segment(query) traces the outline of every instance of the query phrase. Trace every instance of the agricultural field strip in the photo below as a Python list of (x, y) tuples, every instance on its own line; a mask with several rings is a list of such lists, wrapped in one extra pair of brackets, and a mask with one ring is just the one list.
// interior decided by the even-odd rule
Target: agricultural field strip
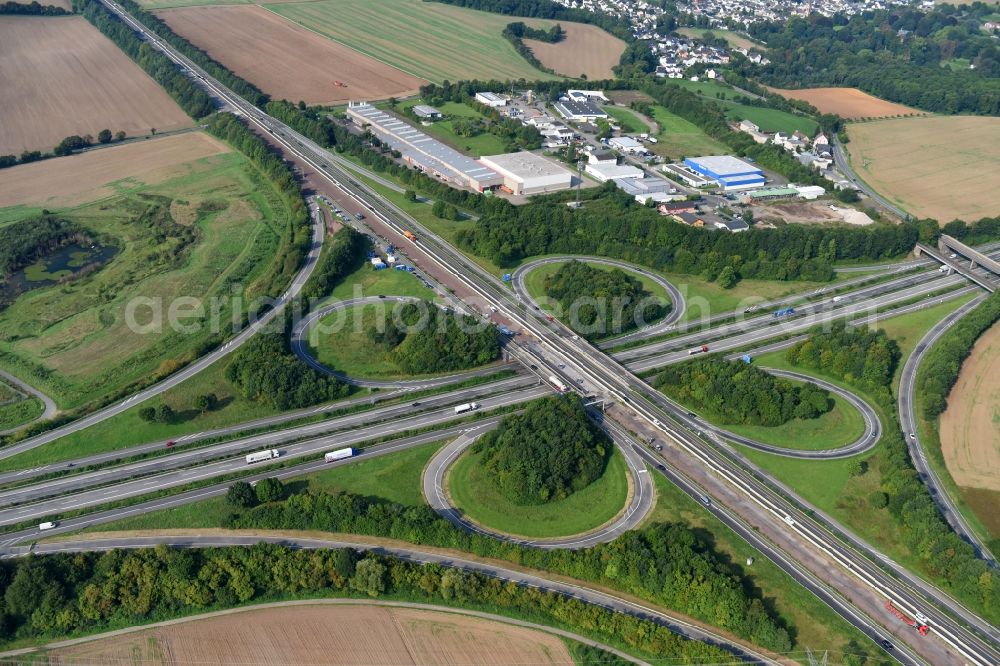
[[(533, 68), (501, 34), (510, 17), (445, 5), (429, 5), (411, 0), (390, 0), (375, 5), (359, 0), (320, 0), (308, 3), (278, 3), (265, 6), (271, 11), (365, 55), (419, 78), (432, 81), (498, 78), (552, 79), (557, 78)], [(543, 19), (524, 19), (524, 23), (547, 28), (554, 23)], [(403, 34), (420, 34), (421, 38), (412, 42), (398, 39)]]
[[(286, 663), (318, 663), (339, 647), (341, 663), (392, 663), (405, 653), (416, 663), (467, 663), (470, 653), (490, 654), (510, 663), (538, 663), (549, 657), (553, 663), (571, 663), (563, 638), (602, 649), (631, 663), (649, 665), (616, 649), (572, 632), (510, 617), (458, 607), (426, 603), (355, 598), (338, 598), (283, 601), (257, 604), (136, 626), (86, 637), (53, 642), (40, 647), (1, 653), (0, 659), (28, 655), (43, 649), (50, 660), (66, 663), (85, 658), (92, 663), (100, 660), (109, 663), (126, 651), (136, 660), (165, 651), (175, 663), (248, 663), (275, 663), (278, 651)], [(245, 634), (269, 633), (262, 646), (245, 640)], [(304, 645), (299, 639), (303, 628), (318, 638)], [(206, 641), (213, 643), (209, 652)]]
[[(247, 465), (243, 457), (239, 456), (182, 469), (165, 471), (134, 480), (128, 480), (105, 487), (76, 492), (29, 504), (19, 505), (0, 511), (0, 525), (11, 525), (50, 514), (83, 508), (227, 474), (246, 471)], [(299, 458), (325, 452), (332, 447), (339, 448), (409, 430), (439, 425), (457, 418), (452, 407), (382, 424), (357, 428), (336, 437), (322, 436), (287, 445), (278, 461)], [(546, 385), (526, 389), (500, 396), (483, 399), (482, 410), (503, 408), (543, 395), (551, 391)], [(246, 445), (240, 442), (223, 444), (211, 449), (212, 455), (225, 451), (245, 451)], [(205, 455), (202, 450), (179, 454), (177, 458), (180, 463)], [(135, 465), (144, 467), (168, 464), (174, 457), (169, 457)]]
[(923, 116), (914, 118), (890, 119), (851, 124), (847, 129), (852, 140), (846, 146), (851, 168), (879, 193), (917, 217), (930, 217), (944, 222), (957, 218), (970, 220), (997, 214), (995, 193), (1000, 184), (1000, 118), (979, 116)]
[[(206, 51), (232, 71), (278, 99), (303, 100), (308, 104), (338, 104), (354, 99), (374, 99), (415, 94), (426, 79), (414, 77), (400, 69), (378, 61), (266, 8), (255, 5), (223, 5), (162, 10), (157, 13), (174, 31)], [(255, 45), (253, 52), (244, 48), (251, 40)], [(294, 42), (297, 48), (290, 51), (286, 46)], [(338, 63), (332, 69), (329, 63)]]
[[(96, 135), (101, 129), (122, 130), (131, 135), (148, 133), (149, 128), (174, 129), (191, 125), (192, 121), (160, 86), (111, 41), (81, 16), (47, 17), (25, 16), (5, 16), (0, 24), (0, 76), (4, 81), (4, 93), (0, 98), (0, 115), (4, 120), (4, 131), (0, 138), (0, 154), (19, 154), (25, 150), (49, 151), (65, 137), (71, 135)], [(66, 48), (67, 43), (75, 45), (70, 58)]]
[(78, 538), (60, 542), (42, 543), (12, 551), (8, 556), (22, 556), (32, 552), (42, 554), (62, 552), (100, 552), (115, 549), (153, 548), (160, 543), (177, 547), (226, 547), (264, 543), (273, 543), (307, 549), (339, 549), (348, 548), (363, 552), (381, 552), (410, 561), (477, 572), (492, 578), (553, 592), (617, 612), (648, 618), (682, 636), (723, 646), (756, 662), (777, 666), (780, 662), (753, 647), (716, 632), (710, 628), (693, 622), (684, 617), (616, 595), (606, 590), (590, 587), (584, 584), (547, 578), (543, 572), (524, 571), (488, 562), (482, 562), (447, 553), (441, 554), (419, 546), (401, 547), (343, 540), (311, 538), (293, 535), (258, 536), (234, 535), (175, 535), (166, 534), (154, 536)]

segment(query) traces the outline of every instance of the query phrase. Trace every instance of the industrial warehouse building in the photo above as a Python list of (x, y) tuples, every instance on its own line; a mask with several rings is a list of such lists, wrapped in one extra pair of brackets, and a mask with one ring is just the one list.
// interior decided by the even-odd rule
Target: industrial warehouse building
[(529, 152), (514, 153), (481, 157), (480, 162), (503, 177), (503, 188), (516, 195), (529, 195), (566, 189), (572, 186), (572, 173), (556, 163), (542, 156)]
[(356, 125), (369, 129), (379, 140), (400, 152), (406, 162), (444, 181), (480, 192), (499, 186), (504, 182), (502, 176), (471, 158), (434, 139), (400, 119), (365, 102), (350, 102), (346, 113)]
[(476, 101), (490, 107), (496, 108), (506, 106), (508, 102), (507, 98), (492, 92), (478, 92), (474, 95)]
[(735, 190), (751, 188), (761, 188), (765, 183), (765, 176), (761, 169), (745, 161), (732, 156), (705, 156), (685, 159), (684, 165), (699, 174), (714, 181), (724, 190)]

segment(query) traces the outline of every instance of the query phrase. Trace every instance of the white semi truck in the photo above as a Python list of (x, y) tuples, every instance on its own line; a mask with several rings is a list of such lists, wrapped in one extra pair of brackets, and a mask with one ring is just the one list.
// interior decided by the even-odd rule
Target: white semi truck
[(478, 403), (474, 402), (470, 402), (459, 405), (455, 407), (455, 414), (460, 414), (475, 410), (479, 407)]
[(548, 379), (554, 388), (561, 393), (564, 393), (568, 391), (568, 386), (556, 377), (557, 376), (551, 375)]
[(248, 454), (246, 457), (246, 464), (252, 464), (269, 460), (280, 457), (280, 452), (275, 449), (271, 449)]
[(327, 452), (324, 455), (325, 462), (332, 462), (352, 457), (356, 454), (354, 448), (344, 448), (333, 451)]

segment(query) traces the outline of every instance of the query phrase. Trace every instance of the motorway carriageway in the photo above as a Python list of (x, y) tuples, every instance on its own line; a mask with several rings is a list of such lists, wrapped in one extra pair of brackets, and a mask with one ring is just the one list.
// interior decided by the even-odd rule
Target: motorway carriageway
[[(0, 498), (6, 508), (0, 510), (0, 525), (11, 525), (69, 511), (74, 511), (148, 493), (248, 470), (244, 455), (250, 451), (278, 447), (282, 454), (274, 463), (309, 456), (320, 456), (328, 450), (357, 445), (368, 440), (390, 437), (399, 433), (438, 425), (456, 418), (454, 408), (450, 406), (414, 414), (409, 406), (401, 405), (377, 410), (385, 418), (379, 423), (371, 424), (371, 413), (360, 413), (332, 421), (325, 421), (290, 430), (264, 434), (115, 467), (65, 477), (3, 492)], [(534, 385), (498, 395), (480, 398), (482, 412), (511, 406), (552, 393), (548, 386)], [(312, 433), (333, 429), (352, 428), (346, 432), (303, 439)], [(41, 502), (20, 504), (52, 495), (60, 495)], [(201, 464), (205, 460), (217, 459), (224, 455), (231, 457)], [(88, 486), (115, 483), (87, 490)], [(290, 437), (301, 441), (284, 444)], [(465, 428), (472, 427), (476, 423), (466, 423)]]

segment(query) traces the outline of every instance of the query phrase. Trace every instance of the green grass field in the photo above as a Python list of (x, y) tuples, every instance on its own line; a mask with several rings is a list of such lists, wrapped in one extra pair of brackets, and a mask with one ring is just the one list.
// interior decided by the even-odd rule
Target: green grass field
[(864, 431), (863, 419), (859, 411), (839, 397), (833, 395), (834, 407), (828, 412), (815, 419), (795, 419), (775, 427), (725, 424), (706, 416), (712, 423), (716, 423), (733, 432), (761, 442), (790, 449), (807, 450), (822, 450), (842, 447), (855, 441)]
[[(188, 174), (145, 189), (128, 181), (115, 196), (67, 210), (52, 211), (76, 222), (121, 251), (100, 270), (67, 284), (44, 287), (24, 293), (0, 315), (0, 365), (21, 376), (52, 397), (63, 408), (76, 407), (100, 399), (135, 382), (168, 372), (195, 356), (200, 345), (211, 336), (210, 299), (219, 296), (219, 328), (228, 333), (227, 323), (232, 319), (231, 283), (243, 286), (248, 299), (261, 293), (256, 281), (273, 262), (288, 228), (288, 213), (274, 188), (239, 153), (227, 153), (203, 160)], [(204, 309), (203, 316), (180, 321), (184, 324), (195, 324), (196, 331), (186, 332), (170, 326), (169, 310), (179, 296)], [(199, 237), (184, 254), (176, 254), (174, 241), (164, 240), (159, 228), (194, 226)], [(151, 308), (162, 313), (162, 325), (149, 332), (138, 330), (129, 322), (129, 305), (139, 296), (149, 304), (134, 309), (133, 321), (143, 325), (151, 320)]]
[(903, 365), (919, 341), (934, 325), (959, 307), (973, 298), (975, 294), (971, 294), (931, 307), (879, 321), (876, 327), (885, 330), (887, 334), (896, 341), (900, 348), (901, 354), (901, 361), (898, 366), (893, 380), (893, 389), (895, 393), (898, 389), (899, 380)]
[(449, 471), (446, 479), (447, 489), (454, 504), (469, 518), (489, 528), (511, 534), (527, 537), (558, 537), (575, 535), (594, 529), (613, 519), (624, 508), (628, 492), (627, 472), (624, 457), (615, 449), (604, 473), (597, 481), (564, 499), (540, 505), (521, 506), (506, 499), (484, 475), (480, 462), (482, 455), (469, 452), (460, 457)]
[[(547, 303), (546, 294), (544, 283), (549, 276), (553, 275), (568, 262), (559, 262), (539, 266), (528, 272), (525, 278), (525, 286), (529, 294), (535, 299), (542, 303), (542, 309), (552, 312), (552, 308)], [(648, 277), (626, 270), (625, 272), (642, 283), (643, 289), (662, 303), (667, 303), (671, 301), (669, 295), (663, 287)], [(591, 264), (594, 268), (607, 271), (613, 270), (612, 267), (599, 264)]]
[[(843, 663), (842, 655), (846, 651), (861, 654), (871, 645), (867, 638), (789, 576), (734, 533), (700, 505), (659, 474), (654, 474), (657, 498), (656, 506), (646, 522), (682, 522), (691, 526), (720, 553), (728, 557), (732, 567), (747, 578), (791, 630), (794, 649), (799, 650), (829, 651), (832, 662)], [(753, 565), (745, 565), (748, 557), (754, 557)], [(864, 650), (851, 645), (852, 640)]]
[(37, 419), (44, 411), (44, 406), (41, 401), (35, 398), (19, 399), (4, 405), (0, 405), (0, 431), (2, 431), (21, 426)]
[[(223, 375), (229, 360), (225, 359), (141, 406), (167, 404), (178, 414), (177, 422), (170, 424), (148, 423), (138, 417), (138, 406), (100, 423), (51, 443), (0, 462), (0, 469), (15, 469), (128, 446), (136, 443), (169, 438), (268, 416), (278, 412), (269, 407), (244, 399)], [(344, 279), (332, 292), (332, 297), (337, 300), (355, 297), (356, 285), (362, 296), (381, 294), (433, 298), (434, 294), (408, 273), (392, 270), (374, 271), (366, 264)], [(193, 406), (196, 396), (213, 392), (221, 402), (218, 409), (202, 414)]]
[(652, 148), (656, 153), (667, 157), (676, 160), (686, 157), (717, 154), (725, 154), (729, 152), (728, 147), (704, 133), (701, 129), (689, 121), (672, 113), (662, 106), (653, 105), (653, 117), (659, 125), (658, 143), (653, 144)]
[(703, 38), (706, 33), (711, 33), (714, 37), (724, 39), (731, 46), (745, 48), (764, 48), (747, 37), (728, 30), (686, 27), (677, 30), (678, 33), (691, 37)]
[[(427, 125), (421, 125), (421, 129), (428, 134), (473, 157), (477, 158), (487, 155), (494, 155), (506, 152), (504, 142), (494, 134), (484, 132), (476, 136), (468, 137), (457, 134), (454, 130), (452, 119), (442, 119)], [(481, 119), (483, 115), (464, 103), (448, 102), (435, 107), (447, 116)], [(399, 111), (405, 110), (423, 102), (422, 100), (408, 100), (399, 104)]]
[[(268, 9), (307, 28), (411, 74), (434, 82), (479, 79), (515, 80), (521, 78), (534, 80), (559, 78), (534, 69), (501, 34), (511, 17), (416, 0), (381, 0), (376, 3), (365, 0), (321, 0), (314, 2), (265, 5)], [(523, 18), (526, 24), (543, 27), (551, 26), (551, 22)]]
[[(289, 493), (309, 491), (334, 493), (345, 492), (374, 497), (410, 506), (426, 504), (422, 496), (421, 477), (423, 467), (444, 442), (433, 442), (385, 456), (357, 462), (286, 480), (286, 488)], [(221, 527), (227, 516), (235, 511), (221, 496), (88, 528), (85, 532), (97, 532), (129, 530), (212, 528)]]
[[(431, 300), (435, 299), (435, 293), (426, 287), (412, 274), (408, 272), (391, 269), (375, 271), (367, 262), (357, 270), (343, 279), (333, 290), (327, 301), (335, 301), (382, 295), (409, 296)], [(384, 253), (384, 247), (379, 249)]]
[(623, 133), (644, 133), (649, 131), (649, 127), (646, 122), (630, 109), (625, 107), (610, 105), (606, 105), (601, 107), (613, 118), (617, 121)]
[[(380, 304), (370, 304), (337, 311), (322, 319), (317, 325), (309, 340), (310, 350), (318, 361), (328, 367), (345, 373), (353, 377), (371, 379), (395, 379), (407, 376), (392, 358), (389, 351), (373, 345), (365, 330), (375, 324)], [(385, 306), (385, 312), (391, 315), (396, 304), (390, 303)]]
[(810, 136), (814, 135), (818, 128), (817, 122), (811, 118), (775, 109), (754, 106), (738, 103), (734, 98), (746, 96), (727, 85), (713, 80), (692, 81), (685, 79), (678, 79), (669, 81), (698, 94), (707, 101), (716, 103), (725, 108), (727, 117), (734, 120), (748, 119), (759, 125), (765, 132), (783, 131), (788, 133), (798, 130)]

